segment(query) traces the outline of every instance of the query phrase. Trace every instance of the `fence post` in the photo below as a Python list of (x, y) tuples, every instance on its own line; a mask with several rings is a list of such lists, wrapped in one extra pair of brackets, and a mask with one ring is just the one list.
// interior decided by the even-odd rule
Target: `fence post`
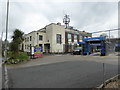
[(105, 84), (105, 77), (104, 79), (105, 75), (104, 62), (103, 65), (103, 88)]

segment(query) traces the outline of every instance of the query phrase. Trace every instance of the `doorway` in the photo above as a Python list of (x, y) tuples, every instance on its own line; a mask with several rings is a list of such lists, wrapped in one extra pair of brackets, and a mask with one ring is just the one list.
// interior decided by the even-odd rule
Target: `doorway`
[(50, 53), (50, 44), (44, 44), (44, 52), (46, 53)]

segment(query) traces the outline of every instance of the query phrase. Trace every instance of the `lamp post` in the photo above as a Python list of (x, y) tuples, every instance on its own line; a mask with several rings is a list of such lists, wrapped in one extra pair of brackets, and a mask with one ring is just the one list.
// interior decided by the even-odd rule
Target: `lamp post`
[(109, 44), (110, 42), (110, 29), (109, 31)]
[(7, 40), (8, 28), (8, 22), (9, 10), (9, 0), (7, 2), (7, 10), (6, 23), (6, 33), (5, 46), (5, 61), (7, 61)]

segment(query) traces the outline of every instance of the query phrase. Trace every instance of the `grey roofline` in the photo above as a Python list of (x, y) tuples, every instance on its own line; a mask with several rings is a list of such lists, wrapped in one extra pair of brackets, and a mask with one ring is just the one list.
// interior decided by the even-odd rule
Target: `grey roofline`
[[(48, 26), (52, 25), (53, 24), (54, 25), (63, 26), (65, 25), (60, 25), (55, 23), (51, 23), (42, 28), (36, 31), (33, 31), (27, 34), (24, 35), (26, 35), (30, 34), (30, 33), (39, 31), (46, 28)], [(68, 30), (78, 31), (80, 34), (80, 32), (85, 33), (91, 34), (93, 33), (85, 32), (81, 31), (77, 29), (70, 29)]]

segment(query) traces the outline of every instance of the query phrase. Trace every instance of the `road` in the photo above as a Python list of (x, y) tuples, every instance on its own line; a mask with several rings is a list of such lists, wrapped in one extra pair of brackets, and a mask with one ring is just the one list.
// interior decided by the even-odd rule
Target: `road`
[[(118, 74), (118, 67), (117, 60), (116, 60), (113, 58), (109, 57), (105, 58), (97, 57), (93, 58), (93, 57), (72, 56), (58, 56), (56, 60), (63, 59), (63, 58), (66, 59), (62, 62), (53, 63), (40, 65), (34, 66), (25, 67), (10, 69), (8, 69), (9, 81), (9, 87), (14, 88), (52, 88), (91, 88), (95, 87), (99, 85), (103, 82), (103, 71), (102, 62), (106, 63), (105, 64), (105, 77), (104, 75), (105, 80), (117, 74)], [(51, 60), (55, 57), (54, 55), (51, 59), (49, 56), (49, 60)], [(66, 60), (69, 59), (71, 60)], [(42, 62), (42, 59), (41, 60)]]

